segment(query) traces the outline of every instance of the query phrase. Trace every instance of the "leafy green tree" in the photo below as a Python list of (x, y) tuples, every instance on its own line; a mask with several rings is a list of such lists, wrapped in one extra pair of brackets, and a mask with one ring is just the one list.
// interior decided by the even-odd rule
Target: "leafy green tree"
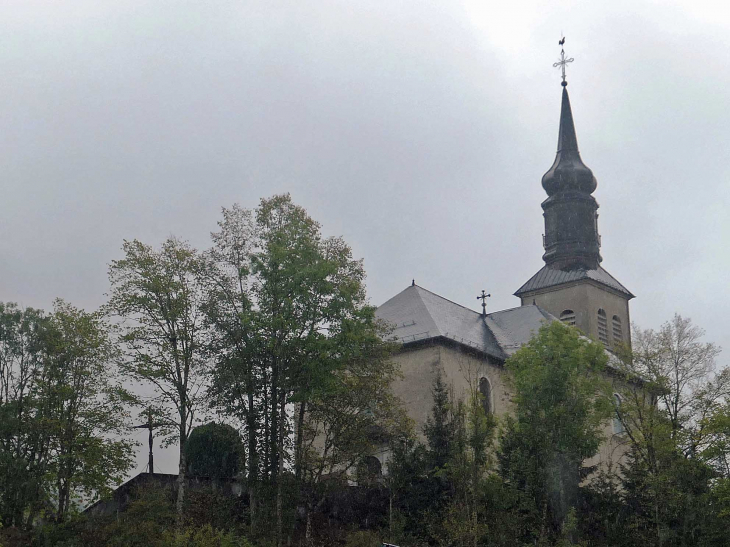
[(244, 447), (239, 434), (232, 426), (212, 422), (193, 429), (186, 445), (186, 460), (191, 475), (219, 479), (235, 477), (243, 466), (245, 457)]
[(453, 422), (455, 427), (453, 447), (446, 470), (452, 489), (452, 501), (446, 513), (443, 528), (446, 534), (445, 543), (459, 545), (478, 545), (483, 541), (487, 532), (487, 522), (489, 509), (486, 493), (492, 469), (490, 455), (496, 422), (493, 415), (485, 413), (482, 396), (476, 383), (472, 381), (467, 396), (467, 400), (458, 402)]
[(98, 313), (87, 313), (61, 300), (56, 300), (46, 339), (45, 374), (41, 385), (43, 414), (51, 429), (49, 470), (55, 487), (56, 521), (63, 521), (71, 509), (74, 496), (87, 500), (109, 491), (113, 484), (121, 482), (133, 460), (132, 443), (122, 438), (129, 419), (127, 409), (128, 397), (119, 384), (115, 365), (116, 349), (111, 340), (109, 327)]
[(632, 348), (625, 348), (616, 366), (623, 375), (621, 406), (616, 409), (629, 450), (627, 460), (617, 478), (623, 484), (623, 505), (632, 508), (625, 519), (633, 533), (632, 540), (653, 545), (711, 545), (722, 527), (721, 500), (713, 491), (713, 485), (722, 489), (722, 476), (727, 476), (728, 432), (726, 416), (730, 391), (730, 371), (725, 369), (716, 374), (714, 362), (719, 350), (715, 345), (702, 341), (703, 331), (681, 316), (675, 315), (673, 319), (663, 325), (659, 331), (634, 329)]
[(517, 508), (525, 520), (523, 541), (556, 539), (560, 536), (569, 513), (577, 505), (579, 486), (586, 473), (583, 462), (596, 454), (603, 439), (602, 430), (612, 411), (610, 385), (600, 376), (608, 361), (603, 347), (580, 336), (577, 330), (558, 322), (553, 322), (542, 327), (534, 338), (509, 358), (506, 365), (512, 376), (515, 407), (514, 417), (507, 418), (499, 453), (500, 472), (517, 497)]
[(176, 439), (180, 447), (177, 505), (178, 515), (182, 518), (186, 477), (185, 445), (197, 415), (202, 409), (205, 398), (204, 386), (209, 364), (205, 352), (207, 345), (207, 333), (202, 307), (204, 293), (201, 274), (204, 264), (197, 252), (186, 243), (170, 237), (158, 251), (138, 241), (125, 241), (123, 247), (125, 258), (111, 262), (109, 270), (111, 289), (108, 310), (123, 319), (121, 340), (128, 350), (121, 366), (129, 379), (151, 386), (155, 394), (153, 401), (157, 406), (161, 421), (168, 424), (163, 430), (171, 443)]
[(311, 512), (319, 510), (329, 492), (332, 482), (324, 479), (335, 474), (344, 474), (355, 469), (360, 487), (376, 487), (380, 478), (380, 465), (375, 456), (376, 452), (389, 444), (390, 440), (408, 430), (411, 424), (390, 388), (393, 381), (398, 375), (398, 368), (390, 359), (392, 347), (383, 342), (385, 332), (383, 326), (376, 322), (372, 310), (368, 310), (371, 323), (364, 322), (353, 325), (346, 336), (341, 337), (340, 349), (343, 366), (338, 370), (333, 370), (329, 388), (324, 393), (309, 400), (307, 412), (303, 424), (299, 482), (305, 491), (304, 502), (307, 512), (307, 537), (309, 538)]
[[(11, 303), (0, 303), (0, 522), (6, 526), (22, 527), (31, 522), (44, 500), (43, 483), (50, 450), (49, 435), (46, 431), (40, 412), (42, 402), (40, 389), (44, 376), (44, 357), (42, 334), (49, 321), (41, 311), (30, 308), (22, 309)], [(22, 521), (28, 513), (28, 522)]]
[(223, 219), (218, 222), (219, 231), (211, 234), (213, 246), (207, 254), (205, 273), (205, 311), (207, 320), (212, 327), (209, 350), (214, 357), (214, 369), (209, 390), (215, 405), (228, 415), (240, 420), (247, 446), (247, 481), (252, 529), (256, 526), (258, 500), (257, 491), (261, 470), (260, 448), (264, 450), (265, 473), (270, 469), (268, 462), (268, 408), (270, 404), (266, 388), (267, 370), (264, 355), (265, 340), (261, 336), (258, 313), (254, 306), (252, 266), (253, 255), (259, 244), (252, 212), (235, 205), (229, 209), (222, 208)]
[(432, 388), (433, 400), (432, 411), (424, 427), (426, 447), (407, 439), (392, 444), (392, 456), (389, 466), (389, 482), (392, 492), (392, 502), (398, 517), (402, 519), (404, 535), (417, 538), (421, 542), (443, 545), (476, 545), (484, 541), (492, 508), (489, 503), (489, 492), (494, 489), (490, 457), (495, 426), (495, 417), (486, 414), (476, 378), (467, 378), (470, 388), (467, 393), (467, 399), (454, 401), (441, 373), (437, 372)]
[(2, 420), (2, 447), (0, 451), (0, 464), (9, 487), (3, 494), (4, 521), (20, 526), (24, 516), (28, 526), (43, 508), (51, 506), (54, 519), (59, 522), (66, 520), (76, 501), (92, 499), (109, 491), (112, 484), (120, 481), (132, 463), (132, 443), (121, 438), (128, 418), (125, 392), (119, 387), (115, 364), (115, 350), (110, 337), (110, 328), (98, 314), (89, 314), (57, 299), (52, 314), (45, 318), (34, 310), (20, 310), (12, 305), (2, 306), (2, 398), (0, 411), (7, 420)]
[[(318, 429), (338, 437), (338, 448), (319, 460), (323, 470), (331, 466), (335, 453), (341, 461), (352, 459), (354, 440), (360, 440), (351, 427), (373, 422), (385, 410), (383, 382), (393, 377), (392, 367), (384, 357), (391, 349), (383, 340), (383, 327), (375, 320), (374, 309), (367, 305), (362, 262), (352, 258), (351, 250), (341, 238), (322, 238), (319, 225), (286, 194), (263, 200), (254, 212), (235, 207), (224, 211), (206, 269), (207, 296), (205, 310), (213, 332), (212, 346), (215, 362), (211, 393), (222, 407), (241, 419), (248, 448), (249, 482), (254, 482), (258, 474), (276, 488), (277, 541), (281, 543), (283, 515), (283, 475), (289, 460), (297, 481), (311, 481), (313, 474), (311, 445)], [(332, 412), (332, 401), (337, 400), (350, 411), (347, 425)], [(369, 402), (371, 414), (363, 412), (365, 393), (378, 397)]]

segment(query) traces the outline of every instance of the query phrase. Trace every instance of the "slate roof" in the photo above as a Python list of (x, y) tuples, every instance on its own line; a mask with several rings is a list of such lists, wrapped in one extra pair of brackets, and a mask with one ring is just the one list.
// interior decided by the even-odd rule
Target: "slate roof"
[(474, 349), (503, 361), (532, 337), (546, 320), (556, 319), (537, 306), (531, 305), (488, 314), (485, 318), (479, 313), (442, 297), (417, 285), (412, 285), (383, 304), (376, 310), (376, 315), (394, 326), (393, 336), (402, 343), (409, 344), (429, 339), (444, 338)]
[(551, 268), (546, 265), (533, 276), (514, 293), (516, 296), (536, 290), (582, 280), (589, 279), (609, 287), (626, 295), (630, 298), (634, 298), (634, 295), (604, 269), (600, 266), (596, 269), (580, 269), (565, 271)]

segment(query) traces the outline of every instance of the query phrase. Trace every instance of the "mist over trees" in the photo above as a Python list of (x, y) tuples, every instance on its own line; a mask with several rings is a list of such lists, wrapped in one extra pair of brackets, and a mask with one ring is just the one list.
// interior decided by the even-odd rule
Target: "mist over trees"
[[(121, 258), (109, 266), (109, 302), (100, 312), (88, 313), (60, 300), (47, 312), (0, 303), (0, 545), (11, 536), (18, 545), (233, 545), (262, 546), (377, 545), (384, 540), (401, 546), (648, 545), (654, 546), (725, 545), (730, 524), (730, 371), (717, 367), (718, 350), (690, 320), (677, 315), (657, 330), (633, 329), (633, 346), (606, 349), (561, 322), (548, 323), (506, 362), (512, 411), (503, 417), (492, 414), (475, 375), (469, 375), (465, 394), (453, 393), (440, 371), (435, 371), (431, 409), (423, 431), (416, 431), (390, 388), (399, 377), (389, 326), (378, 321), (366, 298), (364, 268), (341, 238), (323, 238), (319, 224), (285, 194), (262, 200), (257, 208), (225, 207), (208, 249), (200, 250), (172, 237), (157, 246), (137, 241), (124, 241)], [(131, 492), (129, 507), (112, 518), (79, 517), (81, 508), (109, 493), (131, 469), (134, 445), (128, 439), (132, 415), (149, 410), (167, 441), (181, 448), (175, 490), (149, 484)], [(608, 441), (627, 452), (612, 468), (591, 463)], [(240, 497), (224, 494), (231, 480), (242, 486)], [(209, 483), (209, 488), (189, 487), (196, 480)]]

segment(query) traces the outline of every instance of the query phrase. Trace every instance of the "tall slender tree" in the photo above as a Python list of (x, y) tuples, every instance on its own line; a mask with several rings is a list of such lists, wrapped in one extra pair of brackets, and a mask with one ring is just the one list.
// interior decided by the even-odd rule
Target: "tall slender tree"
[(0, 303), (0, 521), (6, 526), (24, 526), (24, 515), (28, 512), (30, 523), (43, 498), (43, 480), (50, 450), (49, 438), (39, 411), (42, 404), (41, 384), (44, 376), (44, 356), (42, 340), (42, 332), (47, 328), (48, 320), (41, 311), (30, 308), (23, 309), (12, 303)]
[[(257, 491), (261, 470), (260, 448), (267, 448), (267, 429), (263, 421), (267, 414), (268, 402), (265, 379), (267, 372), (261, 350), (264, 343), (259, 328), (259, 319), (252, 293), (252, 256), (259, 243), (251, 211), (236, 205), (229, 209), (222, 208), (223, 219), (218, 223), (219, 231), (211, 234), (213, 246), (207, 255), (205, 274), (205, 311), (207, 319), (212, 328), (209, 349), (213, 357), (213, 371), (210, 389), (213, 403), (225, 413), (241, 421), (247, 448), (247, 479), (252, 529), (256, 527), (258, 500)], [(266, 450), (264, 454), (264, 473), (269, 471)]]
[(42, 413), (52, 429), (50, 469), (55, 485), (56, 520), (60, 522), (65, 520), (71, 508), (74, 496), (79, 495), (87, 499), (108, 492), (113, 484), (121, 482), (133, 459), (131, 442), (123, 438), (129, 419), (127, 393), (120, 387), (116, 364), (116, 350), (110, 335), (110, 329), (98, 313), (87, 313), (57, 299), (46, 335), (46, 362), (42, 388)]
[(125, 257), (111, 263), (109, 271), (111, 290), (108, 306), (110, 311), (123, 319), (121, 340), (126, 346), (126, 358), (122, 362), (123, 369), (130, 378), (151, 386), (163, 420), (167, 422), (166, 433), (178, 442), (180, 451), (177, 498), (177, 514), (182, 518), (186, 478), (185, 445), (196, 418), (202, 409), (205, 397), (204, 389), (208, 367), (205, 351), (207, 344), (205, 323), (202, 309), (203, 295), (201, 276), (203, 261), (195, 250), (184, 242), (170, 238), (157, 250), (136, 240), (126, 241), (123, 246)]

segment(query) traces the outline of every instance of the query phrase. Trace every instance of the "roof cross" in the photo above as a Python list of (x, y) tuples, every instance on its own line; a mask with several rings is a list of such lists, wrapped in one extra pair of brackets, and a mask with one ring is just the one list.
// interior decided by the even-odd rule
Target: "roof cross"
[(486, 298), (491, 297), (491, 294), (486, 294), (485, 290), (482, 290), (480, 296), (476, 296), (478, 300), (482, 300), (482, 307), (483, 309), (482, 316), (486, 317)]
[(557, 68), (561, 68), (562, 78), (562, 86), (567, 86), (566, 75), (565, 67), (567, 63), (571, 63), (575, 59), (571, 58), (566, 59), (564, 50), (563, 46), (565, 42), (565, 37), (562, 37), (558, 44), (561, 45), (561, 57), (559, 61), (553, 64), (553, 67)]

